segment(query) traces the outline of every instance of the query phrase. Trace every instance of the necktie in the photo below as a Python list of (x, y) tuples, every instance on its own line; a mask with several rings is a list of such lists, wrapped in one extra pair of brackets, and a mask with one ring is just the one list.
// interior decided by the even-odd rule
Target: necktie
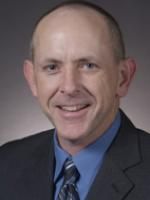
[(79, 178), (79, 173), (72, 160), (73, 159), (70, 159), (66, 160), (66, 161), (64, 165), (64, 180), (62, 186), (58, 195), (58, 199), (56, 200), (80, 200), (79, 197), (77, 190), (76, 183)]

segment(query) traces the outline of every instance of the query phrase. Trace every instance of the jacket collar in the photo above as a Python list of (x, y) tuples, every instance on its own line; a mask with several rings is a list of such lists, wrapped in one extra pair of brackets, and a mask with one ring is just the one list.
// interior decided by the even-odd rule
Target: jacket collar
[(87, 200), (91, 200), (92, 199), (97, 200), (101, 199), (122, 200), (134, 187), (134, 185), (127, 176), (126, 172), (130, 169), (137, 166), (141, 161), (141, 158), (139, 148), (138, 136), (136, 132), (136, 129), (130, 121), (121, 110), (121, 125), (117, 136), (110, 147), (105, 156), (102, 167), (98, 173), (96, 178), (93, 183), (88, 195), (87, 196)]

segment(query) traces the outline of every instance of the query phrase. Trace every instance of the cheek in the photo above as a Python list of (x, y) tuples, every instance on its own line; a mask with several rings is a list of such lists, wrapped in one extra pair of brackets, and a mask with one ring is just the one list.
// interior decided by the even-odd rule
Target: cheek
[(92, 94), (97, 102), (97, 103), (101, 103), (105, 104), (107, 101), (111, 101), (113, 97), (114, 99), (116, 95), (117, 85), (117, 79), (116, 75), (110, 75), (107, 73), (103, 73), (98, 75), (94, 77), (93, 78), (93, 79), (89, 81), (87, 81), (87, 88)]
[(117, 71), (109, 71), (106, 75), (103, 82), (104, 84), (103, 83), (104, 92), (105, 90), (108, 97), (108, 98), (112, 98), (110, 97), (114, 98), (116, 97), (118, 84), (118, 75)]
[(109, 93), (110, 89), (110, 87), (112, 87), (110, 83), (109, 85), (109, 78), (103, 73), (104, 74), (97, 75), (88, 80), (84, 81), (85, 84), (86, 82), (86, 86), (89, 91), (95, 96), (103, 96), (103, 94), (105, 94)]
[(51, 78), (50, 76), (38, 75), (37, 76), (36, 80), (37, 90), (37, 98), (38, 98), (40, 102), (45, 102), (46, 104), (48, 100), (49, 102), (49, 98), (50, 100), (56, 92), (58, 87), (58, 83), (57, 79)]

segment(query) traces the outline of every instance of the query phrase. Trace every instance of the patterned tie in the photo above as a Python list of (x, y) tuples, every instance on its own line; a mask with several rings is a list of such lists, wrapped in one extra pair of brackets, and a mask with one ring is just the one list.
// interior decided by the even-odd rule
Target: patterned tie
[(58, 199), (56, 200), (80, 200), (79, 197), (77, 190), (76, 183), (79, 178), (79, 173), (72, 160), (73, 159), (67, 159), (64, 165), (64, 181), (61, 187), (60, 191), (58, 195)]

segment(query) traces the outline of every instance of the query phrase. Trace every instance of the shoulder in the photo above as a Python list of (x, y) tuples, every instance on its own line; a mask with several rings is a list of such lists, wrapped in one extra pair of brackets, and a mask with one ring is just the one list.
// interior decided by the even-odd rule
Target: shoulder
[[(131, 149), (136, 148), (137, 148), (138, 146), (139, 152), (141, 155), (145, 155), (149, 154), (150, 148), (150, 133), (147, 132), (134, 126), (130, 119), (121, 111), (121, 122), (119, 138), (121, 138), (122, 144), (124, 144), (129, 147), (130, 145)], [(148, 156), (150, 159), (149, 155)]]
[(49, 148), (50, 144), (51, 146), (53, 135), (53, 130), (47, 130), (27, 137), (9, 142), (5, 144), (0, 147), (0, 163), (3, 162), (11, 160), (11, 161), (22, 157), (29, 157), (37, 151), (38, 153), (38, 150), (43, 148), (44, 149)]
[(144, 141), (147, 141), (149, 144), (150, 140), (150, 133), (147, 132), (143, 130), (136, 127), (128, 117), (122, 110), (120, 110), (121, 116), (121, 124), (120, 128), (122, 132), (124, 131), (127, 136), (129, 132), (130, 137), (133, 133), (133, 135), (138, 135), (144, 143)]
[(53, 131), (49, 130), (21, 139), (7, 143), (0, 147), (0, 183), (1, 187), (0, 194), (0, 199), (22, 199), (22, 193), (26, 195), (23, 199), (31, 199), (37, 198), (32, 194), (37, 193), (34, 185), (41, 187), (41, 184), (38, 183), (38, 180), (44, 180), (45, 174), (48, 178), (48, 173), (47, 168), (48, 170), (47, 164), (49, 163), (50, 170), (52, 167), (54, 158), (53, 147)]
[(150, 133), (149, 133), (145, 131), (140, 129), (136, 129), (137, 135), (138, 133), (139, 139), (140, 150), (143, 156), (144, 154), (148, 159), (149, 161), (150, 159), (150, 154), (149, 156), (150, 148)]

